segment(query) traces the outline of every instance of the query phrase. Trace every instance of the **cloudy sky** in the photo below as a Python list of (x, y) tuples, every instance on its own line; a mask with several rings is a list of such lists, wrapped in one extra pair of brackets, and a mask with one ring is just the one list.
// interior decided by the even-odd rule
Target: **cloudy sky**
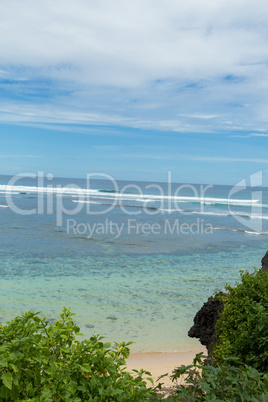
[(177, 182), (233, 184), (258, 170), (263, 170), (264, 184), (268, 186), (268, 157), (266, 147), (268, 135), (268, 2), (264, 0), (187, 0), (64, 0), (0, 0), (0, 174), (44, 171), (62, 177), (85, 177), (86, 173), (99, 172), (111, 174), (117, 179), (165, 181), (169, 170)]

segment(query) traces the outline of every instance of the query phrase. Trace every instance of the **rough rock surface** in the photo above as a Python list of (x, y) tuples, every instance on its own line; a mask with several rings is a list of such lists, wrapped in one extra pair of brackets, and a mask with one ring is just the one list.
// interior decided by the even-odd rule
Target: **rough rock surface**
[(262, 265), (262, 269), (267, 270), (268, 268), (268, 250), (263, 258), (262, 257), (261, 263)]
[(194, 325), (190, 329), (187, 336), (192, 337), (199, 338), (202, 345), (206, 346), (209, 354), (210, 348), (215, 338), (215, 324), (219, 317), (219, 313), (223, 310), (223, 302), (216, 297), (211, 296), (208, 300), (203, 306), (197, 313), (194, 318)]
[[(187, 336), (192, 337), (199, 338), (202, 345), (206, 346), (209, 355), (212, 344), (215, 339), (215, 324), (219, 317), (219, 313), (222, 311), (224, 306), (222, 301), (214, 297), (210, 297), (206, 303), (204, 303), (203, 307), (197, 312), (194, 318), (194, 325), (190, 329)], [(268, 270), (268, 250), (265, 255), (261, 261), (262, 265), (262, 269)]]

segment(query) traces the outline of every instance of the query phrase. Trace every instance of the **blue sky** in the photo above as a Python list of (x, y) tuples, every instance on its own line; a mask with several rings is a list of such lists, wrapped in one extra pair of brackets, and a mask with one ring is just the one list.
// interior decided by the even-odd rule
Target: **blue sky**
[(0, 159), (0, 174), (13, 174), (43, 170), (64, 177), (85, 177), (87, 173), (99, 172), (112, 175), (117, 179), (165, 181), (169, 170), (175, 182), (234, 184), (258, 170), (263, 170), (264, 185), (268, 186), (268, 160), (266, 148), (268, 133), (268, 1), (191, 0), (184, 2), (176, 0), (127, 0), (77, 1), (1, 0), (0, 5), (0, 136), (1, 140)]

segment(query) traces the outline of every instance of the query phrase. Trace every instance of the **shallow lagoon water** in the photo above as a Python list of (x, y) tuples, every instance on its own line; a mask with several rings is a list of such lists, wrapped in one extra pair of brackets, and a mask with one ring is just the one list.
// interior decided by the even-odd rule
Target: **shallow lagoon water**
[[(84, 209), (74, 216), (63, 216), (62, 226), (57, 226), (55, 213), (25, 216), (14, 213), (10, 207), (0, 209), (1, 263), (0, 317), (3, 322), (28, 310), (40, 311), (51, 320), (57, 319), (62, 307), (70, 307), (76, 314), (75, 319), (85, 337), (99, 333), (110, 341), (135, 341), (132, 350), (138, 352), (173, 351), (190, 350), (198, 345), (198, 341), (188, 338), (187, 334), (196, 312), (213, 292), (223, 290), (226, 283), (233, 283), (239, 279), (239, 270), (259, 268), (261, 259), (267, 248), (266, 219), (260, 232), (244, 226), (230, 215), (225, 214), (226, 206), (207, 205), (208, 215), (198, 214), (198, 206), (184, 202), (187, 213), (175, 211), (149, 215), (143, 212), (139, 215), (129, 216), (118, 207), (101, 216), (89, 216)], [(128, 232), (127, 224), (129, 219), (142, 223), (165, 225), (167, 219), (173, 228), (177, 218), (181, 223), (196, 223), (198, 218), (203, 225), (209, 224), (214, 228), (211, 234), (197, 233), (158, 233)], [(76, 223), (103, 224), (108, 220), (124, 226), (121, 235), (117, 238), (111, 233), (95, 233), (89, 238), (87, 233), (67, 233), (67, 219), (75, 219)], [(25, 192), (13, 190), (14, 203), (22, 209), (33, 208), (38, 200), (36, 192)], [(112, 195), (108, 193), (94, 199), (96, 209), (113, 199)], [(220, 198), (229, 189), (219, 186), (212, 190), (211, 196)], [(234, 206), (243, 215), (247, 215), (249, 206)], [(74, 204), (75, 198), (68, 195), (65, 201), (66, 208)], [(138, 205), (127, 200), (127, 208), (139, 211)], [(7, 206), (5, 194), (2, 188), (0, 205)], [(2, 178), (1, 185), (8, 183), (8, 178)], [(249, 193), (242, 196), (246, 199), (251, 198)], [(63, 179), (57, 180), (64, 185)]]

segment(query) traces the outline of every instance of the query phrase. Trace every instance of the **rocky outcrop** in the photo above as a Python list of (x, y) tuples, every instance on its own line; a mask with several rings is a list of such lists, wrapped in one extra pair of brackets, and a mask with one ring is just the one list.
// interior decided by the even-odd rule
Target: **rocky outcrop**
[(219, 317), (219, 313), (223, 310), (223, 302), (216, 296), (214, 297), (210, 297), (206, 303), (204, 303), (203, 307), (198, 311), (194, 318), (194, 325), (189, 329), (188, 336), (191, 337), (198, 338), (202, 345), (206, 346), (209, 354), (210, 348), (215, 338), (215, 324)]
[(262, 259), (261, 261), (262, 267), (262, 269), (267, 270), (268, 270), (268, 250), (265, 255)]
[[(191, 337), (198, 338), (202, 345), (206, 346), (209, 355), (211, 350), (211, 347), (215, 339), (215, 326), (217, 321), (219, 317), (219, 313), (222, 311), (224, 306), (222, 301), (217, 297), (210, 297), (206, 303), (204, 303), (203, 307), (198, 311), (194, 318), (194, 325), (189, 329), (188, 336)], [(262, 269), (268, 271), (268, 250), (265, 255), (261, 261), (262, 265)]]

